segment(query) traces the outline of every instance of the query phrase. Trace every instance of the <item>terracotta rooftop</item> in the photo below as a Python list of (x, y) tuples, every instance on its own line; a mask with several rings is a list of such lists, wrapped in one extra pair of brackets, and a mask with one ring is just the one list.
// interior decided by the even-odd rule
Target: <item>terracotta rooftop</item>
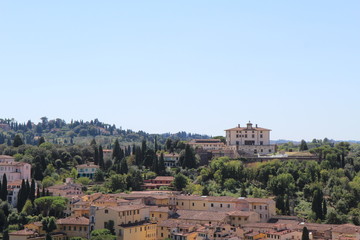
[(360, 227), (358, 226), (357, 226), (350, 224), (342, 224), (344, 225), (339, 225), (334, 227), (332, 230), (334, 232), (336, 232), (348, 234), (352, 234), (359, 233), (360, 235)]
[(89, 225), (89, 219), (84, 217), (67, 217), (69, 218), (58, 219), (56, 223), (58, 224), (62, 224), (77, 225)]
[(128, 205), (116, 206), (112, 207), (108, 207), (106, 208), (111, 209), (115, 211), (121, 211), (119, 212), (123, 211), (134, 210), (139, 210), (144, 208), (148, 208), (148, 207), (144, 205), (140, 205), (141, 204), (137, 205)]
[(165, 213), (169, 212), (169, 208), (167, 207), (150, 206), (150, 212), (165, 212)]
[(37, 233), (32, 230), (28, 229), (25, 229), (17, 231), (14, 232), (10, 232), (9, 235), (13, 235), (22, 236), (35, 235), (33, 234)]
[(212, 221), (223, 221), (226, 217), (226, 212), (212, 211), (207, 211), (187, 210), (178, 210), (177, 213), (180, 216), (176, 219), (193, 220)]
[(174, 177), (172, 176), (158, 176), (154, 179), (152, 180), (156, 180), (169, 181), (173, 181), (174, 179)]

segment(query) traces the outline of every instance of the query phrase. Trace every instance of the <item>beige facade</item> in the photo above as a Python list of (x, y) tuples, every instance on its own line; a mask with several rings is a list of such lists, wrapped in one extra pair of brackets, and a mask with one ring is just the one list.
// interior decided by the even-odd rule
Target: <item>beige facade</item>
[(253, 128), (253, 124), (249, 122), (245, 127), (240, 127), (240, 123), (237, 127), (225, 130), (226, 132), (226, 140), (227, 146), (231, 147), (240, 153), (249, 154), (258, 154), (262, 155), (274, 153), (275, 151), (275, 145), (270, 145), (270, 129), (261, 128), (256, 125)]

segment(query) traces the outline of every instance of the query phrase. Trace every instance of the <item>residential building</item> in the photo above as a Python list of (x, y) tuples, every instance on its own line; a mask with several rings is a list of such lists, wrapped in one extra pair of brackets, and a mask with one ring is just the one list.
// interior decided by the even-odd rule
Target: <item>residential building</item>
[(88, 162), (88, 163), (80, 165), (77, 166), (78, 176), (79, 177), (87, 177), (91, 179), (93, 179), (97, 170), (100, 168), (97, 164), (96, 166), (93, 162)]
[(239, 123), (237, 127), (225, 130), (226, 134), (226, 144), (241, 155), (247, 154), (254, 155), (261, 155), (270, 154), (275, 152), (275, 145), (270, 144), (270, 129), (262, 128), (257, 126), (257, 123), (254, 128), (253, 125), (250, 121), (245, 127), (240, 127)]
[(4, 174), (6, 174), (7, 180), (8, 182), (25, 179), (30, 180), (31, 178), (31, 165), (27, 163), (23, 162), (16, 162), (14, 158), (10, 156), (4, 155), (0, 155), (0, 179), (2, 179)]
[(201, 148), (205, 150), (220, 150), (224, 149), (225, 145), (220, 139), (193, 139), (187, 143), (195, 149), (197, 148)]
[(89, 219), (84, 217), (70, 217), (66, 218), (56, 220), (57, 228), (58, 230), (65, 233), (69, 238), (74, 237), (90, 238), (89, 237)]
[[(166, 167), (178, 167), (179, 165), (179, 156), (180, 158), (179, 154), (175, 153), (166, 153), (168, 154), (163, 154), (164, 158), (164, 163)], [(160, 155), (157, 156), (160, 157)]]
[(156, 178), (152, 179), (144, 180), (144, 184), (142, 185), (143, 189), (148, 190), (154, 189), (158, 189), (161, 187), (171, 187), (172, 181), (173, 183), (174, 177), (172, 176), (157, 176)]

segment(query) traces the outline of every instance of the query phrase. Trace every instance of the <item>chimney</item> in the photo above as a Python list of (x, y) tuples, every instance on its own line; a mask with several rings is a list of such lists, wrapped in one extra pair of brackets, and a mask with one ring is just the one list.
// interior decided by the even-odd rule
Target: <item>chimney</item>
[(256, 123), (256, 128), (258, 128), (258, 125)]
[(240, 128), (240, 124), (238, 124), (238, 128)]

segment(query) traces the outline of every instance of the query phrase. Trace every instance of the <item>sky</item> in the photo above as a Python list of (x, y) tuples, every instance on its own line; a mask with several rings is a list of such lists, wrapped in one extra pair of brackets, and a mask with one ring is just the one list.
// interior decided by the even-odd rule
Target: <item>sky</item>
[(41, 117), (85, 120), (97, 119), (126, 129), (141, 130), (151, 133), (160, 133), (184, 131), (212, 135), (224, 135), (224, 130), (239, 124), (243, 126), (249, 121), (263, 127), (272, 129), (271, 139), (310, 140), (314, 138), (327, 138), (341, 140), (360, 140), (359, 112), (360, 94), (360, 1), (307, 0), (301, 1), (214, 1), (208, 0), (156, 1), (120, 1), (116, 0), (98, 1), (85, 0), (69, 1), (20, 1), (0, 1), (0, 118), (14, 118), (21, 122), (29, 120), (39, 122)]

